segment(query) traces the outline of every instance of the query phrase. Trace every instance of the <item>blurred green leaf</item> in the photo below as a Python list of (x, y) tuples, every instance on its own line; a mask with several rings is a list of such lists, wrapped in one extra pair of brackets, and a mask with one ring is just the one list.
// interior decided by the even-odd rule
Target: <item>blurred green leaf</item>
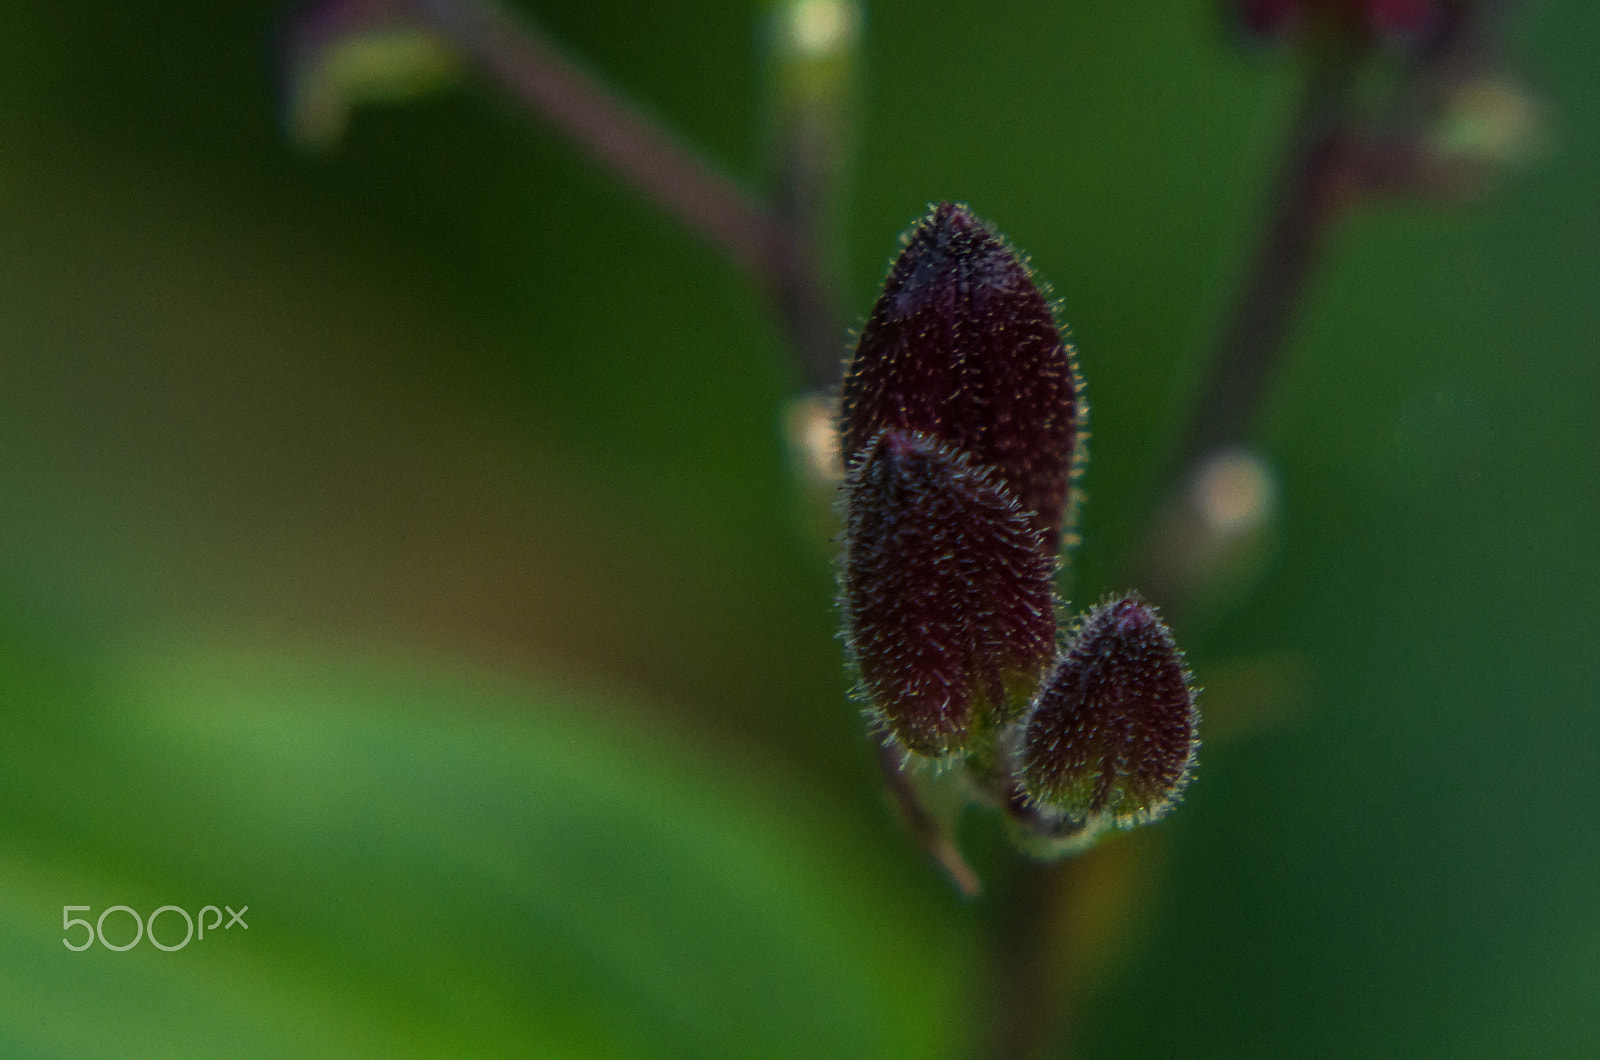
[[(971, 992), (969, 942), (936, 885), (850, 824), (850, 813), (725, 748), (692, 748), (681, 739), (644, 731), (625, 706), (564, 693), (515, 691), (466, 677), (404, 676), (406, 669), (180, 650), (120, 658), (72, 675), (11, 660), (0, 674), (0, 700), (17, 705), (0, 724), (11, 767), (0, 783), (7, 824), (0, 852), (0, 1046), (83, 1056), (505, 1054), (552, 1056), (938, 1056), (957, 1046), (947, 1029)], [(249, 905), (248, 930), (217, 931), (179, 951), (70, 952), (60, 943), (62, 905), (128, 905), (144, 914), (170, 902), (195, 913), (204, 904)], [(163, 941), (176, 941), (179, 917), (161, 920)]]

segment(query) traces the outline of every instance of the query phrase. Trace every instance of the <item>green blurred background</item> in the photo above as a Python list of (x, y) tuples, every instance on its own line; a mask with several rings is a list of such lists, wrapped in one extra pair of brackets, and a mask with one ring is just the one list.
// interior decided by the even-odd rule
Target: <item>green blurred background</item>
[[(361, 110), (336, 150), (308, 154), (282, 135), (276, 48), (287, 8), (277, 2), (14, 0), (0, 8), (0, 1056), (408, 1055), (926, 1057), (992, 1055), (998, 937), (1017, 871), (994, 823), (973, 816), (963, 835), (990, 893), (964, 903), (904, 836), (884, 800), (834, 637), (832, 547), (782, 433), (801, 375), (763, 294), (688, 231), (476, 81), (407, 105)], [(1199, 779), (1168, 821), (1088, 855), (1040, 915), (1061, 962), (1044, 993), (1062, 1017), (1052, 1056), (1593, 1055), (1600, 1052), (1600, 806), (1591, 789), (1600, 737), (1600, 450), (1593, 425), (1600, 402), (1600, 6), (1529, 4), (1508, 54), (1544, 112), (1543, 148), (1473, 205), (1376, 210), (1340, 232), (1256, 439), (1278, 472), (1282, 511), (1253, 590), (1180, 633), (1209, 711)], [(860, 103), (844, 223), (848, 312), (865, 313), (901, 230), (934, 199), (964, 199), (1026, 249), (1062, 299), (1088, 381), (1094, 436), (1075, 586), (1080, 601), (1109, 588), (1161, 475), (1249, 246), (1297, 75), (1289, 56), (1239, 48), (1205, 0), (999, 5), (927, 0), (870, 5), (858, 60)], [(759, 4), (540, 1), (527, 9), (589, 66), (752, 185), (764, 180), (769, 83)], [(60, 908), (229, 904), (248, 921), (175, 952), (63, 948)]]

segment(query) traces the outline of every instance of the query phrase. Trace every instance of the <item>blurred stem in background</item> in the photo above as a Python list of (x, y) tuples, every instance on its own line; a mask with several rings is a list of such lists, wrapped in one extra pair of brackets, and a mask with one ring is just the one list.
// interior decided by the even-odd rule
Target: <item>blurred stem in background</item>
[[(1256, 246), (1214, 346), (1140, 541), (1120, 565), (1118, 581), (1143, 586), (1179, 624), (1194, 617), (1197, 599), (1229, 565), (1231, 540), (1253, 536), (1272, 518), (1275, 492), (1270, 464), (1247, 446), (1290, 351), (1296, 324), (1338, 227), (1361, 210), (1398, 198), (1447, 204), (1468, 201), (1482, 192), (1493, 167), (1521, 153), (1528, 139), (1529, 108), (1474, 107), (1471, 101), (1516, 94), (1497, 71), (1513, 0), (1407, 5), (1328, 3), (1326, 11), (1307, 0), (1299, 40), (1304, 66), (1298, 102), (1288, 123)], [(995, 1056), (1031, 1057), (1066, 1033), (1074, 979), (1084, 971), (1071, 940), (1060, 936), (1059, 896), (1080, 885), (1085, 869), (1079, 860), (1051, 864), (1023, 863), (998, 941)], [(1414, 9), (1420, 22), (1388, 40), (1380, 18), (1392, 7)], [(1498, 123), (1502, 127), (1473, 141), (1451, 125)]]
[[(1502, 43), (1516, 0), (1446, 0), (1409, 4), (1328, 0), (1238, 1), (1228, 11), (1266, 41), (1295, 49), (1304, 70), (1255, 243), (1143, 526), (1146, 530), (1115, 567), (1117, 583), (1142, 586), (1181, 625), (1194, 619), (1242, 540), (1258, 534), (1273, 516), (1274, 476), (1269, 462), (1247, 446), (1292, 344), (1295, 325), (1339, 225), (1359, 210), (1393, 199), (1462, 203), (1481, 194), (1496, 167), (1526, 152), (1533, 108), (1501, 71)], [(473, 67), (721, 252), (765, 290), (787, 332), (807, 389), (820, 395), (836, 388), (846, 332), (841, 302), (841, 209), (854, 128), (854, 61), (863, 12), (853, 0), (787, 0), (772, 15), (769, 119), (772, 190), (764, 197), (745, 188), (560, 51), (536, 25), (489, 0), (333, 0), (311, 10), (293, 44), (291, 126), (308, 140), (342, 124), (342, 109), (438, 56), (412, 49), (373, 76), (316, 77), (347, 44), (384, 34), (436, 35)], [(1021, 862), (1004, 888), (991, 935), (994, 994), (984, 1056), (1025, 1058), (1062, 1043), (1094, 947), (1079, 946), (1073, 900), (1106, 884), (1096, 876), (1148, 871), (1149, 840), (1142, 836), (1104, 852), (1051, 865)], [(881, 746), (879, 764), (911, 835), (967, 896), (981, 886), (955, 846), (951, 816), (929, 806), (893, 748)], [(827, 401), (812, 396), (800, 427), (826, 448), (833, 413)]]
[[(1166, 481), (1189, 485), (1214, 453), (1246, 442), (1289, 348), (1295, 318), (1335, 229), (1351, 214), (1385, 201), (1462, 202), (1481, 193), (1492, 165), (1517, 152), (1527, 134), (1527, 114), (1490, 113), (1486, 88), (1515, 93), (1497, 77), (1502, 37), (1515, 0), (1479, 2), (1396, 5), (1431, 9), (1430, 20), (1400, 39), (1385, 41), (1378, 25), (1308, 27), (1300, 43), (1307, 67), (1269, 200), (1263, 204), (1264, 226), (1227, 319), (1221, 328), (1182, 435), (1169, 460)], [(1500, 126), (1471, 143), (1462, 136), (1463, 124)], [(1374, 101), (1363, 94), (1386, 75)]]
[[(802, 0), (779, 7), (772, 46), (778, 67), (774, 103), (779, 192), (768, 201), (758, 197), (562, 52), (535, 23), (488, 0), (331, 0), (304, 13), (289, 44), (290, 132), (303, 142), (321, 144), (338, 136), (350, 107), (369, 98), (392, 98), (397, 83), (416, 81), (419, 65), (438, 64), (425, 42), (434, 34), (484, 76), (590, 154), (599, 163), (718, 249), (766, 290), (786, 327), (810, 388), (831, 388), (839, 375), (844, 324), (836, 284), (838, 191), (847, 145), (850, 61), (859, 24), (858, 8), (845, 0)], [(373, 59), (379, 41), (388, 46)]]

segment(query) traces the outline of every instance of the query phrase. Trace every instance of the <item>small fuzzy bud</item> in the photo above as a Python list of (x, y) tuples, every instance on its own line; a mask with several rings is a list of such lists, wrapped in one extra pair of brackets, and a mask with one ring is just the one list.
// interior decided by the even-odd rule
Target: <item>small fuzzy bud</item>
[(853, 460), (845, 484), (847, 523), (841, 585), (846, 639), (872, 710), (906, 751), (935, 759), (961, 750), (980, 711), (1004, 718), (1020, 714), (1054, 650), (1054, 557), (1043, 549), (1039, 530), (999, 477), (964, 454), (919, 431), (881, 430)]
[(1049, 303), (1020, 257), (963, 206), (944, 202), (911, 229), (863, 329), (843, 385), (841, 436), (845, 461), (855, 461), (884, 428), (922, 432), (992, 468), (1043, 535), (1045, 551), (1053, 557), (1059, 547), (1080, 422), (1079, 388), (1070, 348), (1064, 344)]
[(1093, 831), (1109, 823), (1126, 828), (1158, 818), (1174, 803), (1194, 767), (1198, 715), (1181, 657), (1168, 628), (1136, 593), (1095, 607), (1083, 618), (1075, 638), (1042, 687), (1025, 727), (1021, 757), (1021, 781), (1032, 799)]

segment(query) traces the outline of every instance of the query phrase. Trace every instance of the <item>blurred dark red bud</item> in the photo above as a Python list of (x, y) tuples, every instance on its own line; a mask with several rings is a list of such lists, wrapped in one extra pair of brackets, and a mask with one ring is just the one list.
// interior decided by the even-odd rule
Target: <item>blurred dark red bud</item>
[(1023, 734), (1021, 781), (1032, 799), (1090, 827), (1111, 823), (1125, 828), (1158, 818), (1172, 805), (1189, 777), (1195, 761), (1197, 713), (1180, 654), (1167, 627), (1137, 594), (1100, 604), (1083, 617), (1073, 642), (1042, 686)]
[(1237, 7), (1240, 22), (1247, 31), (1264, 35), (1272, 35), (1282, 32), (1301, 12), (1302, 0), (1240, 0)]
[(1438, 0), (1366, 0), (1367, 21), (1372, 30), (1389, 37), (1417, 38), (1434, 26), (1443, 14)]
[(989, 465), (1040, 529), (1048, 555), (1058, 551), (1081, 417), (1079, 386), (1070, 348), (1063, 341), (1050, 305), (1023, 260), (964, 206), (943, 202), (912, 228), (862, 331), (843, 385), (841, 437), (845, 461), (855, 462), (884, 428), (922, 432), (971, 456), (976, 464)]
[(1266, 36), (1285, 36), (1311, 29), (1413, 42), (1423, 39), (1440, 24), (1445, 14), (1443, 0), (1233, 0), (1239, 22), (1247, 31)]
[(1055, 648), (1054, 557), (1042, 548), (1041, 533), (998, 475), (926, 434), (890, 428), (877, 433), (854, 458), (846, 479), (847, 526), (841, 583), (846, 639), (872, 710), (905, 750), (934, 759), (962, 749), (978, 712), (986, 709), (999, 718), (1021, 714)]

